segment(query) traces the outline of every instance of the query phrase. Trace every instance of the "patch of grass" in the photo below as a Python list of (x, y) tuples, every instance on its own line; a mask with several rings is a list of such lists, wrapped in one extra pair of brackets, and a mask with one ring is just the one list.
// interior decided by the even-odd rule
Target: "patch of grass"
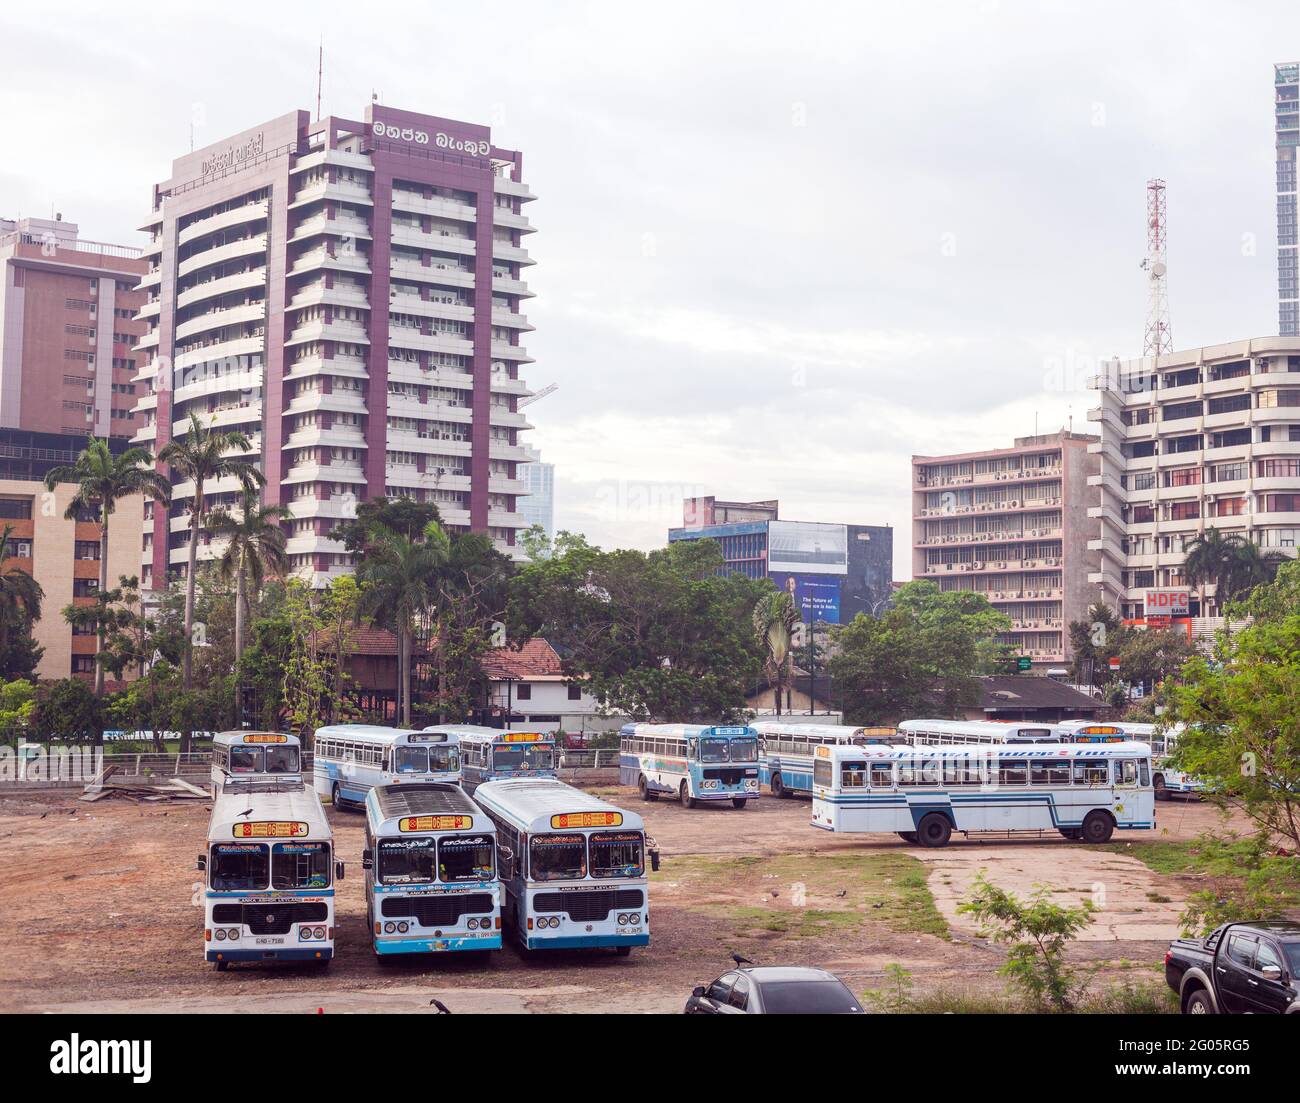
[(1185, 841), (1158, 841), (1088, 845), (1088, 849), (1128, 856), (1139, 860), (1154, 872), (1167, 875), (1202, 872), (1199, 844), (1195, 840)]
[[(937, 990), (909, 996), (904, 1007), (897, 1010), (905, 1014), (1028, 1014), (1043, 1013), (1014, 994), (960, 990)], [(1178, 1014), (1178, 1001), (1174, 992), (1163, 984), (1126, 981), (1085, 997), (1074, 1013), (1115, 1015), (1119, 1014), (1138, 1015)]]

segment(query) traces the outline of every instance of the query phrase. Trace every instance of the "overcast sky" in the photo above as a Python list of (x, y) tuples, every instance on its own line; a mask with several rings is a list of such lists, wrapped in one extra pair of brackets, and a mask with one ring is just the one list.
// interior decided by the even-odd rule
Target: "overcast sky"
[(1276, 333), (1271, 63), (1300, 59), (1298, 5), (925, 3), (494, 3), (134, 4), (10, 4), (0, 9), (0, 115), (8, 135), (0, 166), (0, 216), (62, 214), (92, 239), (136, 243), (153, 182), (167, 178), (171, 158), (207, 143), (293, 109), (314, 107), (318, 38), (325, 36), (324, 112), (359, 118), (373, 90), (385, 104), (491, 125), (496, 144), (523, 150), (533, 224), (528, 382), (560, 389), (532, 407), (533, 441), (556, 466), (556, 522), (605, 546), (660, 547), (686, 493), (780, 499), (783, 517), (895, 526), (895, 578), (910, 576), (909, 456), (1010, 445), (1012, 436), (1087, 425), (1090, 394), (1076, 384), (1099, 357), (1140, 355), (1144, 316), (1145, 180), (1168, 181), (1170, 301), (1176, 348)]

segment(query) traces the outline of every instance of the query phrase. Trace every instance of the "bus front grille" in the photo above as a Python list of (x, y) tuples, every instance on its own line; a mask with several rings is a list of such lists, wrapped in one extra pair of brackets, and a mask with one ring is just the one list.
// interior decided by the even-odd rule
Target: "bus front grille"
[(328, 906), (323, 903), (284, 903), (261, 905), (222, 904), (213, 906), (213, 923), (218, 924), (239, 924), (247, 926), (253, 935), (280, 935), (289, 933), (294, 923), (306, 923), (325, 922), (328, 916)]
[(534, 910), (540, 913), (567, 913), (573, 921), (591, 922), (605, 920), (612, 910), (640, 909), (643, 905), (643, 892), (635, 889), (618, 890), (587, 890), (572, 892), (560, 892), (538, 893), (533, 900)]
[(385, 918), (413, 918), (423, 926), (448, 926), (457, 923), (463, 916), (490, 913), (494, 907), (494, 897), (486, 892), (454, 895), (414, 897), (386, 897), (381, 903), (381, 915)]

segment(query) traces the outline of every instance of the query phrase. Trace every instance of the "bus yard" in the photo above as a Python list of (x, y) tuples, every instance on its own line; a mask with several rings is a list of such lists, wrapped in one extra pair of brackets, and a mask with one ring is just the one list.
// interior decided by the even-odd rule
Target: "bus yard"
[(1219, 825), (1218, 813), (1196, 800), (1163, 802), (1156, 831), (1117, 831), (1111, 847), (1089, 848), (1060, 837), (954, 839), (947, 849), (927, 850), (887, 836), (836, 835), (810, 829), (808, 799), (773, 799), (766, 790), (743, 811), (726, 804), (690, 809), (674, 801), (642, 802), (628, 786), (592, 787), (594, 795), (640, 813), (663, 858), (660, 870), (650, 875), (652, 942), (623, 958), (603, 950), (523, 953), (510, 943), (483, 961), (475, 955), (412, 955), (380, 964), (371, 950), (361, 861), (365, 817), (357, 811), (326, 808), (346, 877), (336, 884), (337, 952), (331, 965), (238, 965), (221, 974), (203, 962), (203, 884), (194, 860), (203, 848), (210, 808), (205, 802), (144, 806), (121, 802), (79, 803), (73, 794), (44, 793), (0, 799), (0, 919), (8, 934), (0, 951), (0, 989), (8, 1009), (36, 1011), (431, 1011), (434, 997), (456, 1012), (679, 1012), (690, 991), (728, 967), (732, 951), (761, 963), (815, 965), (835, 971), (856, 992), (880, 987), (886, 967), (896, 962), (912, 972), (917, 992), (1000, 993), (1001, 951), (982, 940), (955, 908), (981, 868), (1001, 886), (1023, 894), (1041, 882), (1070, 903), (1089, 895), (1103, 910), (1072, 952), (1103, 965), (1102, 978), (1156, 981), (1188, 884), (1178, 876), (1157, 873), (1133, 855), (1159, 842), (1189, 840)]

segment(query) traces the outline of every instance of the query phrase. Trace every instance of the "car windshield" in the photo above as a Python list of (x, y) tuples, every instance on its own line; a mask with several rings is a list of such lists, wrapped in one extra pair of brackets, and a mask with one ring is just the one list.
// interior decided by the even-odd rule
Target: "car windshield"
[(758, 755), (757, 748), (757, 741), (751, 737), (730, 740), (730, 754), (732, 762), (747, 762), (756, 761)]
[(325, 888), (329, 886), (330, 867), (329, 845), (323, 842), (290, 842), (274, 844), (272, 855), (272, 888), (279, 889)]
[(700, 762), (728, 762), (728, 740), (713, 738), (700, 740)]
[(583, 879), (586, 875), (586, 849), (584, 836), (580, 834), (535, 835), (531, 841), (531, 879), (540, 881)]
[(763, 1011), (770, 1014), (820, 1014), (855, 1013), (860, 1011), (859, 1003), (849, 990), (838, 980), (810, 980), (770, 982), (761, 984)]
[(553, 769), (553, 753), (550, 745), (519, 744), (496, 747), (493, 752), (493, 769), (500, 771), (523, 770), (532, 771)]
[(600, 832), (590, 835), (591, 871), (593, 878), (636, 878), (644, 875), (643, 838), (641, 832)]
[(430, 747), (428, 751), (431, 772), (449, 772), (459, 769), (459, 755), (457, 747)]
[(299, 751), (297, 747), (289, 746), (265, 748), (265, 772), (270, 774), (281, 773), (299, 773)]
[(446, 836), (438, 840), (440, 879), (445, 882), (480, 881), (492, 880), (495, 876), (494, 859), (494, 841), (491, 836), (481, 835), (466, 836)]
[(433, 836), (414, 837), (379, 840), (378, 846), (378, 869), (380, 882), (384, 884), (419, 884), (430, 883), (435, 880), (436, 864), (436, 844)]
[(226, 843), (213, 845), (211, 854), (210, 877), (211, 887), (216, 890), (226, 890), (265, 889), (268, 883), (268, 850), (266, 844), (244, 844)]
[(428, 752), (424, 747), (399, 747), (394, 748), (393, 767), (395, 773), (421, 773), (428, 772), (429, 767)]

